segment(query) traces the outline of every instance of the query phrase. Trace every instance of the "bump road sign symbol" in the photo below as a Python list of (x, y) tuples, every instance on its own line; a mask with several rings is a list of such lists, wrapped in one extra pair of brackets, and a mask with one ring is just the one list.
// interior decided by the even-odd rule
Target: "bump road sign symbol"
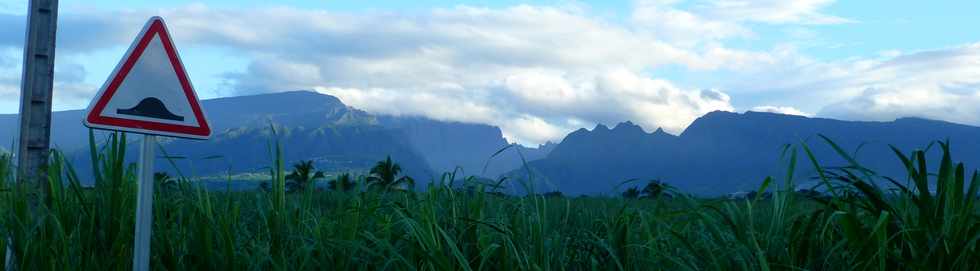
[(173, 114), (168, 110), (163, 102), (158, 99), (153, 97), (142, 99), (134, 108), (124, 109), (117, 109), (117, 113), (121, 114), (146, 117), (179, 121), (183, 121), (184, 117)]
[(90, 105), (84, 120), (85, 125), (92, 128), (197, 139), (207, 139), (212, 132), (200, 104), (164, 22), (160, 17), (154, 17), (149, 20)]

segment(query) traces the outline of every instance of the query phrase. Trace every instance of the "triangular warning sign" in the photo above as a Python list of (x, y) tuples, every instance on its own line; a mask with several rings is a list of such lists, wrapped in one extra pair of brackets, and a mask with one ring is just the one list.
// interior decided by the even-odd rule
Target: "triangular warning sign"
[(87, 109), (84, 125), (93, 128), (199, 139), (206, 139), (211, 135), (211, 131), (196, 94), (191, 84), (163, 20), (159, 17), (153, 17), (147, 23)]

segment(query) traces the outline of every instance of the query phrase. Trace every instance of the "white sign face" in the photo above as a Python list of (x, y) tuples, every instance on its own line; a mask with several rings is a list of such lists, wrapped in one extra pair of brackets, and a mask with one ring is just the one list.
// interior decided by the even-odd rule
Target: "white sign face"
[(148, 22), (88, 108), (84, 122), (86, 126), (94, 128), (199, 139), (207, 139), (211, 133), (208, 123), (170, 36), (162, 19), (154, 16)]

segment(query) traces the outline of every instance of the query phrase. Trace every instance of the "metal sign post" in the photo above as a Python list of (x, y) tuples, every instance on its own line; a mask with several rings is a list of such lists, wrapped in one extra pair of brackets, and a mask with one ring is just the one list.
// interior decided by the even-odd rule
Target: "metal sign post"
[(154, 166), (155, 135), (196, 139), (209, 139), (211, 132), (210, 127), (162, 18), (152, 16), (87, 109), (83, 123), (90, 128), (139, 133), (144, 134), (140, 158), (133, 259), (133, 270), (148, 270), (151, 258), (150, 249), (153, 210)]
[(144, 135), (141, 150), (140, 148), (138, 191), (134, 243), (133, 270), (148, 270), (150, 257), (150, 243), (152, 227), (152, 216), (154, 181), (154, 155), (155, 135)]

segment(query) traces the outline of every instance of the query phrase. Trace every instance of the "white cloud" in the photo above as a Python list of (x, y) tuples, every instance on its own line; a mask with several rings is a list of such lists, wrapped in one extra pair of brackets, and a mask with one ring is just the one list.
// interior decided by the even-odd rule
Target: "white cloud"
[(437, 119), (494, 124), (501, 127), (508, 139), (527, 144), (536, 144), (559, 139), (566, 133), (588, 124), (603, 123), (611, 124), (627, 120), (632, 120), (650, 130), (661, 127), (670, 132), (679, 133), (696, 118), (710, 111), (721, 110), (733, 111), (729, 96), (717, 90), (683, 90), (664, 80), (646, 78), (626, 70), (618, 70), (604, 73), (591, 78), (574, 79), (560, 74), (537, 71), (519, 71), (499, 85), (491, 85), (481, 89), (454, 90), (449, 89), (439, 93), (429, 90), (399, 88), (393, 89), (376, 88), (366, 89), (321, 87), (317, 91), (337, 96), (345, 103), (368, 111), (396, 115), (426, 115)]
[(367, 89), (324, 87), (316, 87), (315, 91), (339, 97), (344, 103), (367, 111), (395, 115), (425, 115), (441, 120), (449, 120), (480, 123), (493, 123), (498, 116), (499, 110), (491, 107), (480, 101), (462, 96), (450, 96), (436, 95), (430, 92), (407, 89), (389, 89), (375, 88)]
[(951, 48), (903, 54), (883, 61), (874, 62), (859, 73), (843, 78), (848, 87), (857, 90), (846, 98), (824, 108), (819, 114), (850, 119), (872, 119), (887, 120), (905, 116), (916, 116), (971, 124), (980, 125), (980, 42)]
[(553, 141), (557, 138), (561, 138), (568, 133), (568, 127), (559, 127), (535, 116), (526, 115), (522, 115), (501, 125), (501, 129), (505, 131), (504, 136), (508, 138), (517, 139), (523, 139), (524, 142), (536, 142), (543, 143), (549, 141)]
[(698, 14), (675, 8), (676, 1), (635, 1), (631, 18), (634, 23), (643, 27), (645, 31), (649, 31), (660, 38), (687, 45), (693, 45), (698, 42), (722, 39), (741, 36), (751, 36), (753, 32), (733, 21), (725, 21), (706, 18)]
[(835, 2), (835, 0), (722, 0), (715, 0), (701, 5), (701, 11), (709, 16), (725, 20), (759, 22), (777, 24), (793, 23), (800, 24), (838, 24), (855, 22), (853, 20), (836, 16), (821, 13), (820, 10)]
[[(816, 112), (816, 116), (856, 120), (891, 120), (902, 117), (913, 116), (944, 120), (976, 125), (980, 125), (980, 52), (980, 42), (939, 49), (914, 52), (886, 51), (868, 58), (850, 58), (841, 60), (821, 61), (793, 53), (779, 58), (776, 64), (740, 74), (739, 81), (722, 85), (727, 89), (738, 89), (737, 94), (764, 97), (760, 104), (790, 105), (795, 110), (806, 112)], [(781, 110), (777, 108), (752, 108)]]
[[(617, 107), (622, 107), (625, 111), (621, 119), (631, 120), (649, 130), (654, 130), (659, 127), (677, 135), (695, 119), (708, 112), (719, 110), (732, 111), (729, 95), (716, 90), (683, 90), (664, 80), (645, 78), (627, 71), (617, 71), (602, 76), (598, 81), (598, 89), (614, 101), (603, 103), (599, 111), (613, 111)], [(612, 123), (608, 119), (602, 123)]]
[[(836, 0), (716, 0), (691, 1), (665, 0), (634, 0), (634, 8), (631, 15), (631, 22), (662, 39), (671, 41), (673, 45), (694, 46), (702, 43), (740, 37), (753, 39), (757, 34), (752, 31), (748, 23), (761, 23), (781, 25), (791, 24), (796, 25), (817, 25), (854, 23), (854, 20), (826, 14), (819, 12)], [(792, 30), (796, 33), (803, 33), (809, 29), (799, 27)]]
[(668, 64), (699, 70), (745, 69), (774, 61), (766, 53), (731, 49), (714, 42), (704, 42), (692, 49), (663, 38), (649, 28), (615, 24), (589, 16), (585, 10), (524, 5), (500, 9), (461, 7), (434, 10), (419, 15), (375, 12), (353, 14), (283, 8), (255, 9), (216, 9), (196, 5), (183, 8), (163, 11), (179, 44), (222, 46), (241, 51), (253, 60), (244, 72), (226, 75), (239, 94), (295, 89), (312, 89), (338, 96), (346, 103), (371, 112), (408, 115), (423, 115), (438, 119), (485, 123), (500, 126), (511, 141), (534, 144), (557, 139), (583, 124), (610, 123), (632, 120), (651, 130), (661, 127), (678, 133), (696, 117), (711, 110), (732, 110), (729, 96), (714, 90), (685, 89), (663, 79), (654, 79), (640, 75)]
[(786, 106), (775, 106), (765, 105), (763, 106), (758, 106), (754, 107), (749, 111), (761, 112), (780, 113), (778, 114), (794, 115), (810, 117), (814, 115), (804, 112), (798, 109), (792, 107)]

